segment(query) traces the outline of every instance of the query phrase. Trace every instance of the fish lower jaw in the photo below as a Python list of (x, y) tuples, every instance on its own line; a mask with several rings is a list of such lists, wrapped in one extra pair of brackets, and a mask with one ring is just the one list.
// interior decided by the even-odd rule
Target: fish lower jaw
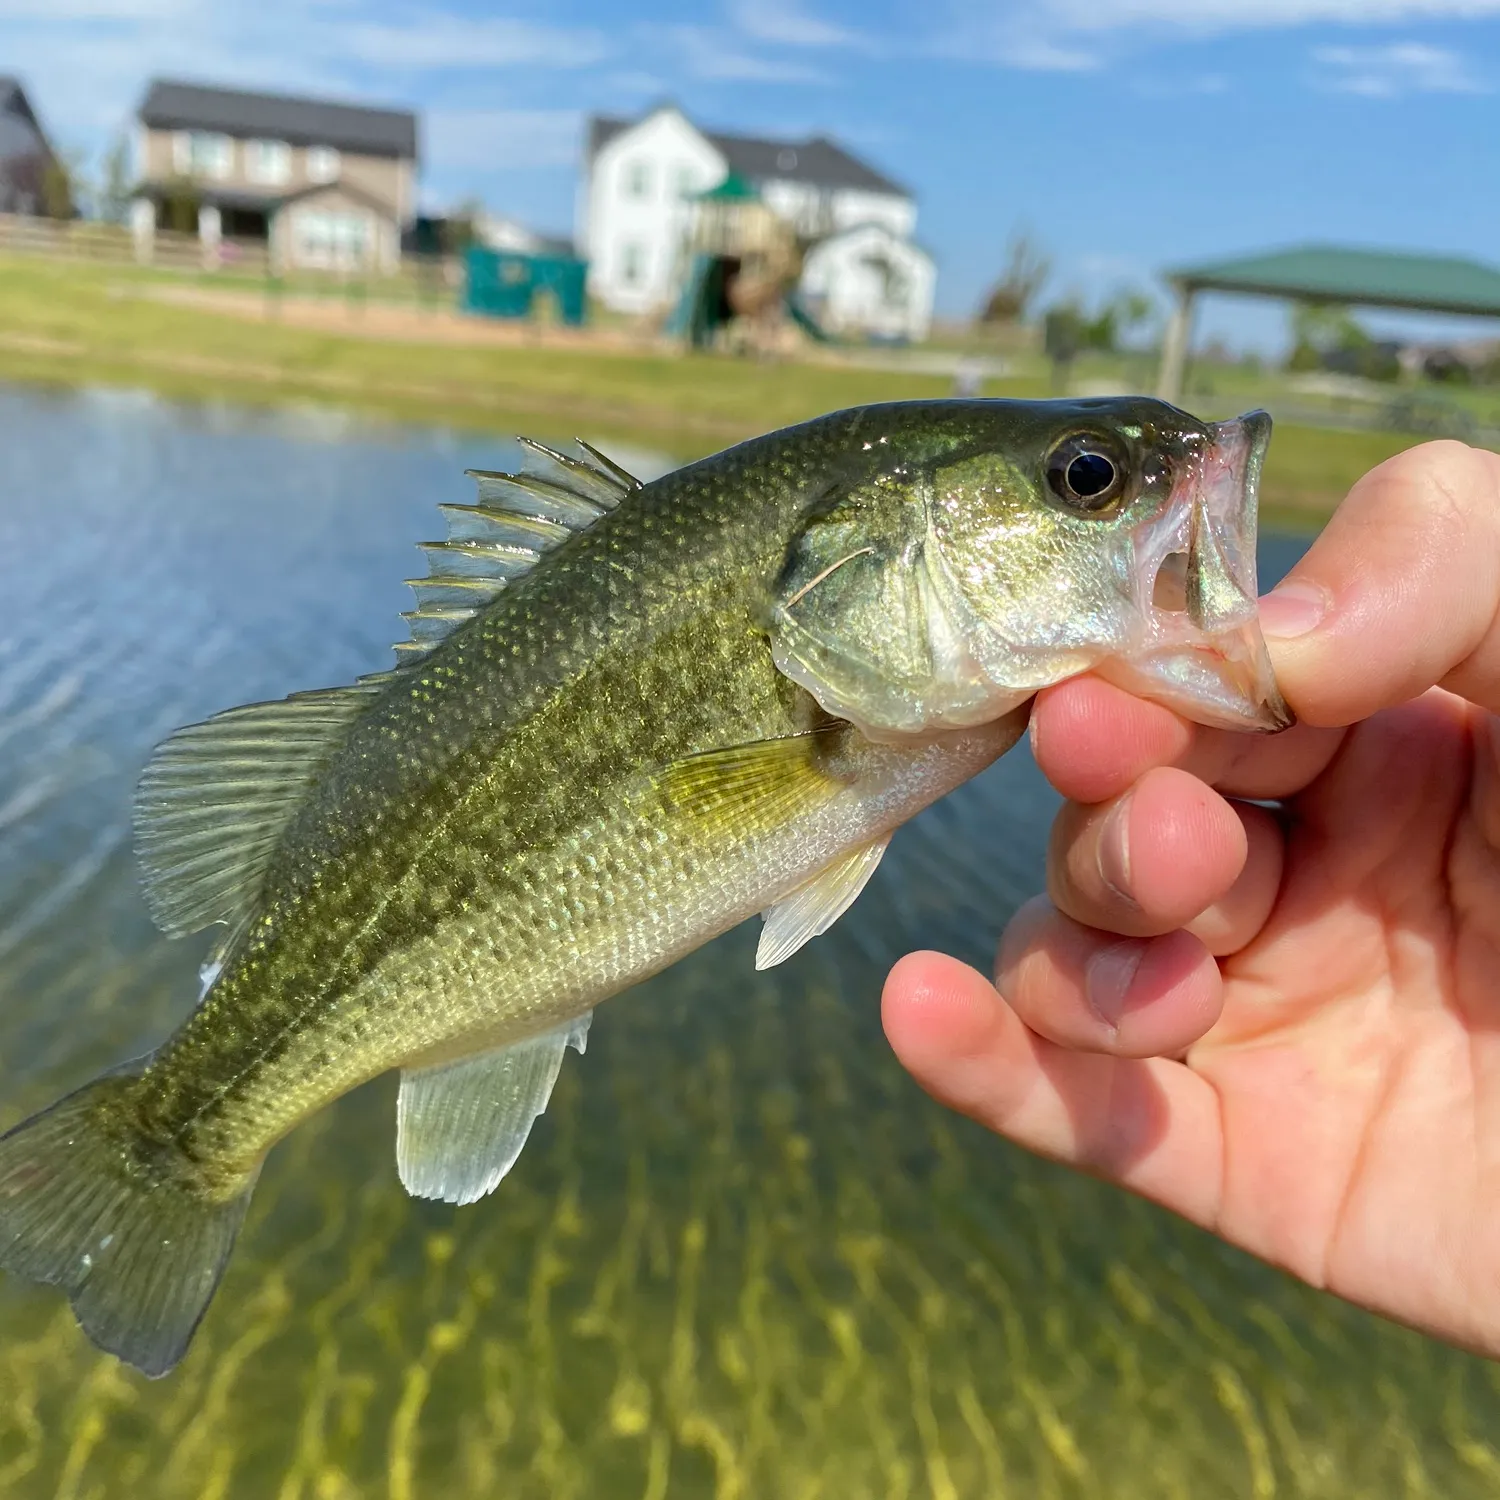
[(1133, 694), (1164, 705), (1193, 722), (1209, 727), (1274, 734), (1290, 726), (1295, 718), (1276, 685), (1267, 655), (1257, 636), (1252, 650), (1247, 650), (1245, 641), (1181, 643), (1133, 655), (1108, 658), (1096, 668), (1098, 675)]

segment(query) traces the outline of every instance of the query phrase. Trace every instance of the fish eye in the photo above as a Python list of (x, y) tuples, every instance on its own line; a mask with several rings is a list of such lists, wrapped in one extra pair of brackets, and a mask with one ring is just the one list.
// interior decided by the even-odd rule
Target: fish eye
[(1054, 495), (1071, 509), (1096, 515), (1112, 507), (1124, 489), (1126, 474), (1125, 458), (1114, 441), (1100, 434), (1074, 434), (1062, 440), (1049, 455), (1046, 468), (1047, 482)]

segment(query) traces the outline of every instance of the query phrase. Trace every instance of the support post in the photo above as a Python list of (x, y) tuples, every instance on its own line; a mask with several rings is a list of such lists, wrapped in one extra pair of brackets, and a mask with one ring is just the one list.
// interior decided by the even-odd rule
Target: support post
[(206, 269), (214, 269), (218, 266), (222, 232), (222, 218), (220, 209), (215, 205), (205, 204), (200, 206), (198, 213), (198, 232), (202, 251), (203, 263)]
[(142, 264), (149, 264), (153, 257), (157, 212), (154, 201), (143, 196), (132, 200), (130, 206), (130, 226), (136, 261)]
[(1185, 285), (1176, 284), (1177, 303), (1167, 325), (1163, 342), (1157, 393), (1161, 399), (1177, 406), (1182, 400), (1188, 353), (1191, 337), (1195, 292)]

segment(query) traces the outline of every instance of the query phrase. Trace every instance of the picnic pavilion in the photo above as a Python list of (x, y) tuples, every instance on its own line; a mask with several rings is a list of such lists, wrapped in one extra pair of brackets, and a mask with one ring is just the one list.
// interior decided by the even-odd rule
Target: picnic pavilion
[(1315, 245), (1177, 269), (1165, 273), (1177, 299), (1163, 342), (1157, 394), (1175, 404), (1181, 401), (1197, 300), (1206, 293), (1259, 296), (1294, 302), (1331, 303), (1364, 308), (1378, 307), (1447, 315), (1500, 318), (1500, 270), (1470, 259)]

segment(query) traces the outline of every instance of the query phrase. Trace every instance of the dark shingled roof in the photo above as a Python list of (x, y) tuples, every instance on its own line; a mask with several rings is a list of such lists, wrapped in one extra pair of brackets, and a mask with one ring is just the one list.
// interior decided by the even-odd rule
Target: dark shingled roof
[(417, 152), (417, 117), (410, 111), (355, 106), (305, 98), (230, 90), (168, 80), (157, 80), (152, 82), (138, 114), (143, 124), (151, 128), (212, 130), (242, 138), (270, 138), (296, 145), (326, 145), (354, 153), (415, 159)]
[(1315, 245), (1168, 271), (1167, 279), (1187, 290), (1206, 290), (1469, 315), (1500, 316), (1500, 270), (1471, 259)]
[[(751, 181), (762, 182), (771, 179), (798, 181), (822, 188), (845, 188), (910, 197), (908, 190), (822, 135), (803, 141), (772, 140), (704, 131), (695, 126), (725, 157), (730, 172)], [(589, 120), (588, 153), (590, 160), (613, 138), (641, 121), (593, 115)]]
[(0, 75), (0, 114), (19, 115), (41, 134), (40, 124), (29, 103), (20, 80), (12, 75)]

